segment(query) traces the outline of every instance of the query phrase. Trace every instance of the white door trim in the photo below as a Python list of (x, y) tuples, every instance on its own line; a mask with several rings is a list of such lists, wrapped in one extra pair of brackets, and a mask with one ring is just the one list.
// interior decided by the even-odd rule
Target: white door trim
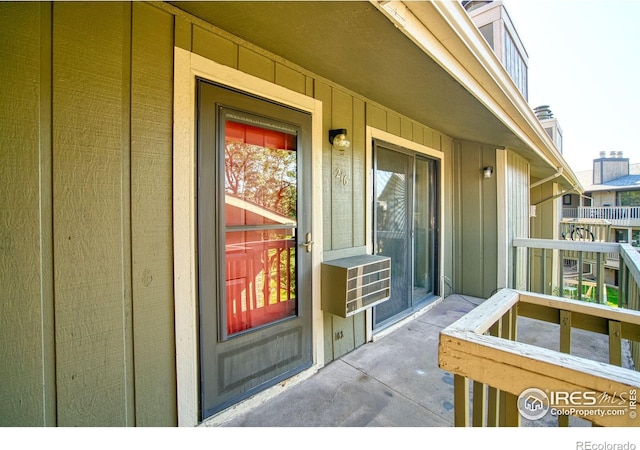
[(312, 257), (312, 314), (313, 366), (308, 372), (316, 371), (324, 362), (323, 315), (321, 310), (320, 277), (323, 244), (322, 237), (322, 103), (315, 99), (212, 61), (183, 49), (174, 47), (174, 107), (173, 150), (173, 234), (176, 361), (178, 426), (198, 426), (199, 393), (198, 387), (197, 229), (196, 204), (197, 183), (196, 172), (196, 77), (214, 82), (311, 113), (312, 117), (312, 229), (314, 245)]

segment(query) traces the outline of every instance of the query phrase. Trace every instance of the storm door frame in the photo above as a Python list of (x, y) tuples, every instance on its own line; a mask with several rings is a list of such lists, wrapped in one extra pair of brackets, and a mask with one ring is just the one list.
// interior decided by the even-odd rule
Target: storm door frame
[[(173, 222), (176, 369), (178, 426), (195, 426), (199, 424), (198, 301), (197, 256), (197, 224), (196, 79), (198, 78), (279, 103), (311, 114), (312, 122), (311, 182), (312, 202), (312, 222), (311, 226), (314, 245), (312, 253), (312, 367), (291, 379), (289, 385), (295, 380), (303, 379), (315, 373), (324, 363), (323, 315), (321, 310), (320, 277), (323, 244), (322, 239), (322, 102), (313, 98), (210, 60), (184, 49), (174, 47), (173, 203)], [(282, 389), (279, 384), (258, 394), (247, 401), (257, 401), (272, 395), (274, 390)], [(221, 413), (202, 423), (213, 424), (225, 420), (225, 414)]]

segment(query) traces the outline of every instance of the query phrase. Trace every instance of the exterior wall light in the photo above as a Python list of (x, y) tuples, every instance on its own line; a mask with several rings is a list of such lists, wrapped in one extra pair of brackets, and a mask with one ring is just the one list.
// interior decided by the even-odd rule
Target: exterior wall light
[(347, 133), (347, 129), (334, 129), (329, 131), (329, 140), (333, 147), (340, 151), (344, 151), (349, 149), (351, 144), (348, 138)]
[(492, 175), (494, 170), (492, 166), (487, 166), (483, 168), (483, 177), (486, 179), (491, 178)]

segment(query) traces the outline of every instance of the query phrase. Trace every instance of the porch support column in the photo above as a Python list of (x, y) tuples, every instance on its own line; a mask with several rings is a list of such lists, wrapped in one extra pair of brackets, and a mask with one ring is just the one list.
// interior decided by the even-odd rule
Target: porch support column
[[(495, 173), (497, 188), (497, 256), (498, 265), (497, 276), (497, 289), (509, 288), (509, 262), (512, 254), (510, 250), (512, 240), (512, 236), (509, 231), (507, 209), (508, 202), (507, 175), (508, 171), (507, 160), (507, 152), (503, 149), (496, 149), (496, 164)], [(515, 263), (513, 269), (515, 274)]]

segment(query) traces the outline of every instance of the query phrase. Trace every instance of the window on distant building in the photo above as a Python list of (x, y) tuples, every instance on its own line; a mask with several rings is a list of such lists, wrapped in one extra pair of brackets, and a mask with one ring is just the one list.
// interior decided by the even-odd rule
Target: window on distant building
[(495, 51), (494, 43), (493, 30), (493, 22), (488, 24), (480, 27), (479, 30), (482, 35), (485, 39), (491, 48)]
[(617, 206), (640, 206), (640, 191), (621, 191), (616, 193), (617, 199)]
[(507, 30), (505, 33), (505, 49), (504, 60), (505, 68), (525, 98), (528, 99), (528, 82), (527, 67), (524, 60), (519, 52), (517, 46)]
[(556, 145), (558, 149), (562, 154), (563, 151), (563, 137), (562, 133), (558, 128), (557, 130), (557, 137), (555, 141)]

